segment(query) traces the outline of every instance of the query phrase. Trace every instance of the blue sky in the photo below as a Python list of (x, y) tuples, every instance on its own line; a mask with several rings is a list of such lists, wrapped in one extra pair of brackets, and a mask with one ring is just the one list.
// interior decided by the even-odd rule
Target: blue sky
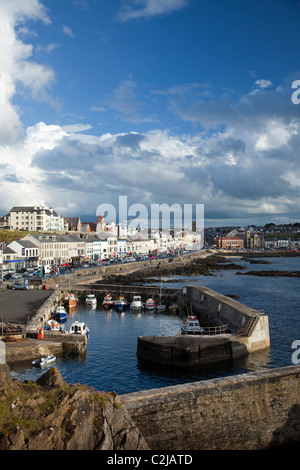
[(299, 48), (300, 40), (300, 2), (295, 0), (28, 0), (0, 0), (0, 107), (0, 213), (6, 213), (14, 205), (48, 204), (65, 216), (95, 217), (98, 205), (105, 203), (118, 204), (119, 196), (127, 195), (129, 204), (204, 204), (206, 225), (236, 225), (299, 221), (300, 155), (300, 106), (292, 102), (292, 83), (300, 78)]

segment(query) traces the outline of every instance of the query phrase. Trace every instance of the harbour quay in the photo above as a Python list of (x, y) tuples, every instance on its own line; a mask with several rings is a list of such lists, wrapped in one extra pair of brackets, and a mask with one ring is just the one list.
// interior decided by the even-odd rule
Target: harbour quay
[(4, 290), (0, 292), (0, 339), (5, 345), (5, 362), (9, 363), (32, 360), (47, 355), (82, 355), (86, 354), (87, 346), (87, 337), (82, 335), (77, 335), (63, 334), (51, 331), (44, 331), (43, 327), (53, 314), (61, 298), (61, 293), (54, 290), (34, 289), (30, 289), (25, 291), (18, 291)]

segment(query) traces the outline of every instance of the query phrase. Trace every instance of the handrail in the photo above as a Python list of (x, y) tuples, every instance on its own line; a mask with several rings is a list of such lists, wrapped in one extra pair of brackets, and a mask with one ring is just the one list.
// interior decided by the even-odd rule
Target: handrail
[(205, 332), (203, 333), (209, 335), (213, 335), (222, 334), (226, 332), (228, 327), (228, 324), (223, 324), (225, 325), (219, 325), (211, 327), (203, 327)]

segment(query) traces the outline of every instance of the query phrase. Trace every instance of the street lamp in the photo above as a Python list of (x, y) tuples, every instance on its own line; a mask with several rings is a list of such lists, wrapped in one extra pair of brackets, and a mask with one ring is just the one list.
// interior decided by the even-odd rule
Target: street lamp
[(5, 243), (1, 242), (1, 283), (3, 283), (3, 265), (4, 249), (4, 244)]

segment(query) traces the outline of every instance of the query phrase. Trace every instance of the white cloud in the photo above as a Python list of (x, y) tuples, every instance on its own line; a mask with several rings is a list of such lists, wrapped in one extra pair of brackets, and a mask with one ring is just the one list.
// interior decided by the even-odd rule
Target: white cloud
[(63, 26), (63, 32), (70, 37), (73, 37), (73, 31), (67, 26)]
[(12, 103), (13, 98), (16, 93), (17, 89), (20, 85), (31, 91), (34, 98), (41, 97), (48, 100), (47, 88), (54, 79), (54, 73), (51, 68), (36, 63), (31, 60), (32, 52), (33, 48), (31, 44), (26, 44), (19, 39), (15, 29), (26, 19), (42, 20), (47, 25), (50, 21), (43, 6), (36, 0), (29, 0), (25, 2), (16, 0), (3, 0), (0, 4), (0, 41), (1, 45), (0, 52), (0, 104), (1, 108), (0, 119), (0, 146), (13, 142), (21, 136), (22, 128), (21, 122), (19, 117), (20, 111)]
[(188, 6), (189, 0), (127, 0), (123, 2), (123, 6), (117, 17), (119, 21), (124, 22), (136, 19), (153, 17), (153, 16), (169, 14), (183, 9)]

